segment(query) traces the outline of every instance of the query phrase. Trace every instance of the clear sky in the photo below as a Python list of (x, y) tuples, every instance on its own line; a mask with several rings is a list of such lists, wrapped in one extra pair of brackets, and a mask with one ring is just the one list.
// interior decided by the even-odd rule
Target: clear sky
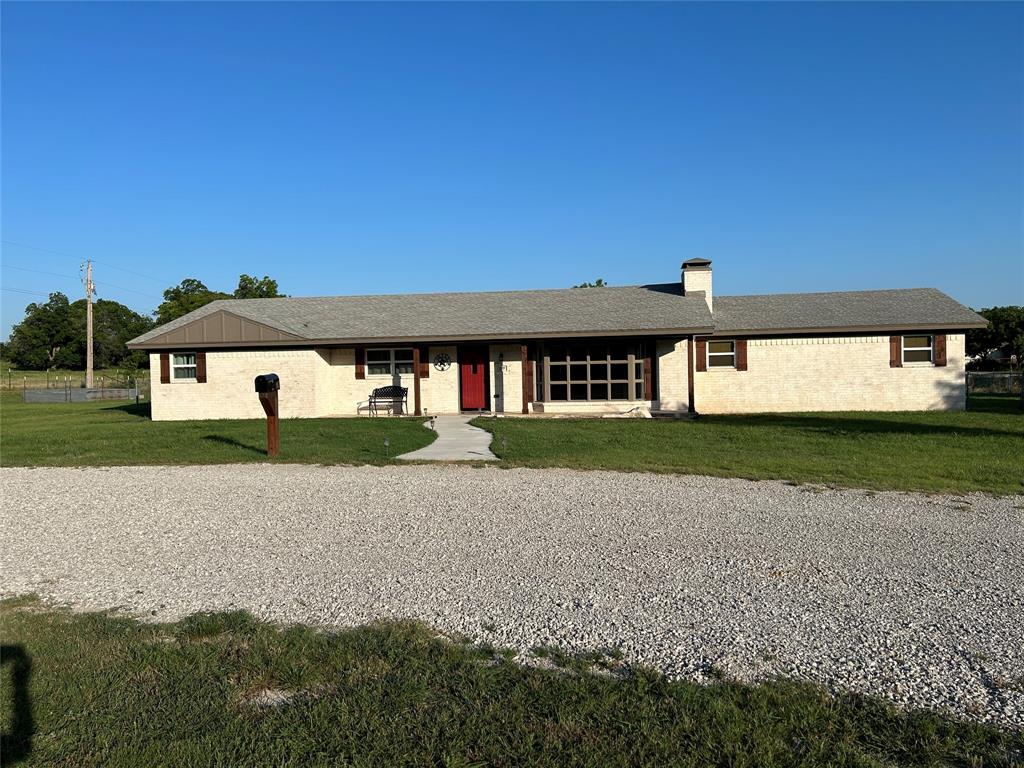
[(26, 304), (57, 288), (78, 297), (78, 261), (96, 258), (99, 295), (151, 312), (163, 289), (189, 276), (230, 291), (241, 272), (275, 277), (289, 295), (563, 287), (600, 277), (613, 284), (672, 281), (683, 258), (713, 259), (717, 294), (936, 286), (973, 307), (1024, 301), (1024, 4), (564, 4), (8, 3), (2, 5), (2, 331), (4, 338)]

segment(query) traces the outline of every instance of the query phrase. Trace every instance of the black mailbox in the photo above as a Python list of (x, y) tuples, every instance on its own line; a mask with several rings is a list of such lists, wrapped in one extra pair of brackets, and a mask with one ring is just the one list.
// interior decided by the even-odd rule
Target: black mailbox
[(280, 390), (280, 381), (277, 374), (271, 373), (270, 374), (260, 375), (254, 378), (255, 393), (262, 393), (275, 392)]

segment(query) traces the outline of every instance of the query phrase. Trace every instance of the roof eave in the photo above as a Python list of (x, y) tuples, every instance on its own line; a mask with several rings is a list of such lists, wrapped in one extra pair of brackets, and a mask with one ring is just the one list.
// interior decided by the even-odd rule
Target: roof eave
[(987, 322), (958, 323), (894, 324), (852, 325), (811, 327), (732, 329), (717, 329), (710, 335), (721, 336), (772, 336), (802, 334), (821, 334), (876, 333), (904, 331), (940, 331), (967, 330), (987, 327)]
[(343, 338), (315, 338), (275, 341), (184, 343), (128, 342), (128, 348), (135, 350), (149, 350), (233, 348), (342, 346), (406, 343), (411, 344), (491, 341), (505, 341), (569, 338), (618, 337), (658, 337), (709, 334), (714, 330), (712, 326), (696, 326), (685, 328), (673, 328), (614, 330), (590, 330), (520, 333), (453, 335), (349, 337)]

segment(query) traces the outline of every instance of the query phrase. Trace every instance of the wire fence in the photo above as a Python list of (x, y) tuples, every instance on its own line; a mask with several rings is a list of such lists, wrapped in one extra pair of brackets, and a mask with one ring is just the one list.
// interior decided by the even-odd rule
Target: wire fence
[(148, 371), (108, 369), (94, 374), (93, 388), (87, 388), (84, 371), (61, 370), (39, 371), (24, 371), (8, 368), (0, 372), (0, 390), (21, 391), (26, 402), (76, 402), (88, 399), (133, 399), (137, 396), (145, 400), (150, 395), (150, 379)]
[(1022, 384), (1024, 384), (1024, 372), (1010, 372), (968, 371), (967, 375), (967, 389), (970, 394), (997, 394), (1018, 395), (1022, 394)]

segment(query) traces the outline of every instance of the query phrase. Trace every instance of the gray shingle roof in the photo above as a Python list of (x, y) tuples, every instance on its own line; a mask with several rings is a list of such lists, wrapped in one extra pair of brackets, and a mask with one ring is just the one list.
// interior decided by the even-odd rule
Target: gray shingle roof
[(946, 329), (969, 327), (985, 327), (986, 320), (942, 292), (931, 288), (845, 292), (805, 293), (738, 296), (715, 296), (713, 301), (716, 333), (830, 329), (841, 330), (876, 329), (911, 330), (919, 328)]
[(517, 337), (556, 335), (583, 335), (634, 332), (650, 334), (662, 331), (709, 331), (713, 325), (711, 315), (702, 296), (682, 296), (679, 283), (668, 286), (644, 286), (471, 293), (451, 293), (233, 300), (218, 300), (129, 342), (135, 346), (221, 309), (306, 339), (317, 340), (421, 339)]
[(130, 346), (144, 345), (160, 335), (222, 310), (307, 340), (342, 342), (348, 341), (473, 339), (626, 334), (648, 335), (681, 333), (761, 333), (772, 332), (943, 329), (984, 327), (985, 320), (937, 289), (920, 289), (714, 297), (714, 322), (702, 295), (682, 296), (679, 282), (641, 286), (471, 293), (451, 293), (233, 300), (218, 300), (130, 341)]

